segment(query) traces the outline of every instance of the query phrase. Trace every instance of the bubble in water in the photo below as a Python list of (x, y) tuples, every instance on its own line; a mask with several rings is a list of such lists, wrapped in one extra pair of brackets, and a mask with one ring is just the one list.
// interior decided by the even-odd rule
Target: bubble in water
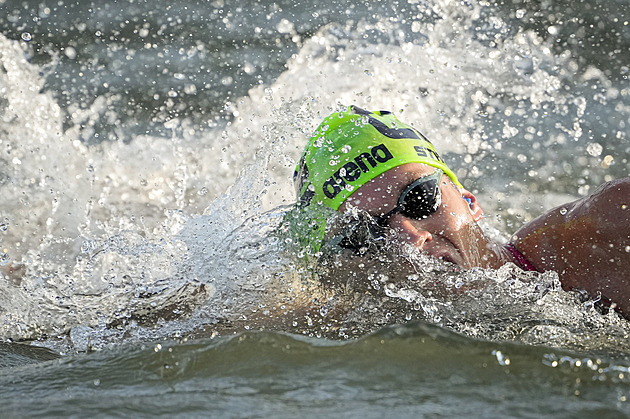
[(23, 33), (22, 33), (21, 37), (24, 41), (28, 41), (27, 42), (32, 40), (32, 35), (30, 33), (26, 32), (25, 32)]
[(603, 150), (603, 147), (598, 143), (591, 143), (587, 146), (586, 150), (588, 154), (594, 157), (600, 156)]

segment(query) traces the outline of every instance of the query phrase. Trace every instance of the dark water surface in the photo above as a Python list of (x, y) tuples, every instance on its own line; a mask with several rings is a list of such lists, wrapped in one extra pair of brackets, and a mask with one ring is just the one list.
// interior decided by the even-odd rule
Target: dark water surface
[(59, 360), (7, 369), (0, 376), (4, 412), (12, 416), (66, 417), (71, 416), (159, 416), (284, 417), (307, 416), (378, 417), (394, 413), (403, 417), (433, 416), (568, 417), (620, 417), (628, 414), (626, 400), (630, 377), (629, 360), (593, 357), (549, 348), (472, 340), (429, 325), (412, 324), (402, 327), (391, 327), (357, 341), (340, 343), (273, 333), (248, 333), (233, 337), (182, 343), (149, 344), (63, 358)]

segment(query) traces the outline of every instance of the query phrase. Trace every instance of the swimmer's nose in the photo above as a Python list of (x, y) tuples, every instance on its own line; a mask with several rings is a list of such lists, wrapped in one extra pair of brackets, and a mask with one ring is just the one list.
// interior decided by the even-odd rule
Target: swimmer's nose
[(390, 227), (394, 228), (398, 233), (400, 239), (417, 247), (422, 249), (426, 243), (432, 241), (432, 234), (428, 231), (421, 228), (415, 225), (407, 218), (401, 215), (393, 216), (390, 222)]

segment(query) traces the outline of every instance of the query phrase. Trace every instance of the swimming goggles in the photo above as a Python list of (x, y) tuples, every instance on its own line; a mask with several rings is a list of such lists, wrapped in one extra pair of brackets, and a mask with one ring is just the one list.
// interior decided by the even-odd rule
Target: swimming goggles
[(398, 213), (406, 217), (416, 219), (425, 219), (437, 211), (442, 201), (440, 183), (443, 171), (437, 168), (434, 173), (420, 178), (408, 185), (400, 195), (394, 208), (382, 216), (372, 216), (363, 212), (356, 214), (340, 234), (336, 236), (331, 240), (330, 244), (336, 244), (344, 248), (367, 251), (371, 246), (378, 250), (384, 243), (385, 230), (392, 216)]
[(441, 194), (440, 181), (444, 172), (437, 168), (434, 173), (430, 175), (422, 177), (413, 182), (405, 188), (398, 199), (397, 204), (392, 210), (381, 216), (375, 217), (377, 224), (386, 227), (391, 217), (396, 214), (400, 214), (406, 217), (419, 220), (427, 218), (438, 210), (441, 204)]

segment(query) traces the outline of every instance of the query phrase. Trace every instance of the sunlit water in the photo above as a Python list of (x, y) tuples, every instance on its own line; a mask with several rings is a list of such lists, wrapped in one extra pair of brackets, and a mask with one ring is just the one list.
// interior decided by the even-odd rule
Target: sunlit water
[[(396, 409), (401, 415), (563, 416), (628, 413), (629, 325), (614, 313), (601, 314), (590, 299), (562, 291), (556, 273), (525, 274), (508, 265), (496, 271), (459, 272), (412, 252), (406, 257), (422, 274), (404, 278), (370, 277), (352, 295), (339, 296), (322, 289), (305, 256), (287, 233), (286, 216), (294, 200), (291, 174), (307, 138), (323, 117), (347, 104), (393, 111), (431, 138), (468, 189), (476, 193), (485, 209), (484, 229), (499, 240), (506, 240), (518, 227), (549, 208), (584, 195), (604, 181), (628, 175), (630, 107), (627, 58), (630, 34), (624, 3), (561, 4), (543, 12), (524, 2), (504, 6), (450, 1), (359, 4), (348, 2), (312, 5), (205, 2), (54, 3), (1, 1), (3, 34), (0, 38), (0, 225), (2, 272), (0, 302), (3, 399), (13, 415), (22, 416), (25, 405), (35, 415), (204, 414), (212, 411), (225, 416), (314, 415), (381, 416)], [(451, 293), (436, 295), (427, 284), (438, 282)], [(14, 341), (29, 342), (52, 350), (10, 345)]]

